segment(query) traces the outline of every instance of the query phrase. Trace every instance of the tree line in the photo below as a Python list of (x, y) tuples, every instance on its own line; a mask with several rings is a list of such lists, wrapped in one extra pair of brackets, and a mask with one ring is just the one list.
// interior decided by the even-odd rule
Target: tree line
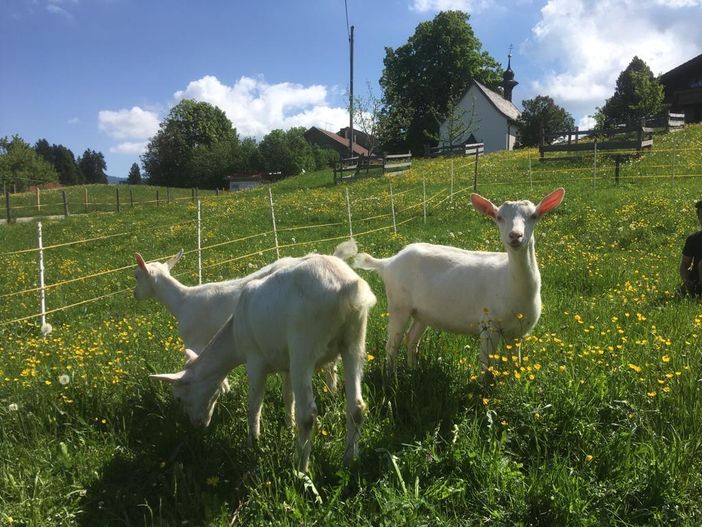
[(87, 148), (82, 155), (76, 158), (72, 151), (63, 145), (51, 144), (45, 139), (40, 139), (32, 146), (17, 135), (10, 137), (0, 138), (0, 179), (5, 187), (10, 187), (17, 191), (23, 191), (32, 186), (56, 183), (63, 185), (70, 185), (90, 183), (107, 183), (106, 164), (102, 153)]
[[(473, 78), (499, 94), (504, 71), (500, 64), (483, 49), (470, 24), (470, 16), (462, 11), (442, 11), (431, 20), (420, 23), (407, 43), (395, 49), (386, 47), (380, 86), (383, 96), (375, 98), (369, 85), (369, 98), (355, 98), (354, 126), (375, 140), (378, 150), (387, 152), (410, 151), (419, 154), (439, 141), (439, 126), (452, 115)], [(338, 152), (309, 144), (304, 137), (304, 129), (274, 130), (258, 141), (252, 138), (241, 138), (223, 110), (205, 102), (182, 100), (171, 110), (149, 142), (140, 160), (143, 172), (137, 163), (132, 164), (127, 180), (134, 184), (144, 181), (156, 185), (207, 188), (222, 187), (226, 175), (264, 173), (286, 177), (328, 166), (339, 157)], [(70, 149), (41, 139), (32, 147), (17, 136), (0, 141), (0, 177), (23, 186), (21, 182), (56, 181), (62, 184), (106, 183), (104, 156), (88, 149), (76, 159)], [(663, 88), (644, 61), (635, 56), (629, 65), (618, 77), (614, 93), (593, 116), (599, 129), (632, 123), (663, 110)], [(535, 147), (542, 136), (575, 128), (574, 118), (549, 95), (540, 95), (522, 102), (523, 110), (518, 121), (518, 145)], [(457, 128), (460, 136), (467, 135), (478, 123), (469, 118)]]

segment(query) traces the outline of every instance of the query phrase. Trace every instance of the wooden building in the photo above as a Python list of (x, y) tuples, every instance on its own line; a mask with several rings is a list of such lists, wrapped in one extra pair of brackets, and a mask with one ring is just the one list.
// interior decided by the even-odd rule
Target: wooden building
[(661, 75), (660, 82), (664, 87), (665, 101), (672, 113), (684, 113), (686, 123), (695, 123), (702, 122), (702, 53), (694, 58)]

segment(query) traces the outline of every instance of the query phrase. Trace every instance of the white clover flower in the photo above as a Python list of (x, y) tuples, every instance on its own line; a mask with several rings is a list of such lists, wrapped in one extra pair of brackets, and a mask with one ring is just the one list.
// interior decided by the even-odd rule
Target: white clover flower
[(58, 377), (58, 382), (62, 385), (64, 386), (70, 383), (71, 380), (69, 375), (67, 374), (63, 374)]
[(18, 410), (18, 406), (16, 403), (12, 403), (8, 405), (8, 410), (11, 411), (16, 411)]

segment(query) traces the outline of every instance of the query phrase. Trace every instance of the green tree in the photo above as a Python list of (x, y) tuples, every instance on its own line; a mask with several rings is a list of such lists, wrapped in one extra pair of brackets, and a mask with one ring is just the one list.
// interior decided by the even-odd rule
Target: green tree
[(420, 153), (427, 142), (435, 142), (438, 132), (437, 115), (446, 115), (450, 101), (454, 100), (464, 93), (471, 79), (475, 79), (492, 89), (498, 90), (502, 79), (502, 68), (487, 52), (482, 50), (482, 44), (475, 35), (469, 22), (469, 15), (461, 11), (446, 11), (438, 13), (433, 20), (420, 23), (406, 44), (396, 49), (385, 48), (384, 68), (380, 82), (383, 92), (383, 105), (381, 131), (385, 146), (391, 148), (407, 148)]
[(315, 158), (311, 147), (304, 138), (304, 128), (291, 128), (286, 132), (280, 129), (274, 130), (265, 136), (259, 145), (259, 150), (263, 160), (264, 169), (270, 173), (280, 172), (283, 178), (300, 174), (304, 170), (312, 170), (316, 168)]
[(663, 108), (664, 94), (663, 87), (646, 63), (635, 55), (627, 68), (621, 72), (616, 82), (615, 92), (611, 98), (607, 99), (603, 107), (598, 109), (595, 118), (599, 128), (607, 128), (619, 124), (629, 124), (638, 123), (641, 118), (652, 116), (660, 112)]
[(554, 134), (561, 131), (572, 130), (575, 125), (572, 115), (556, 103), (551, 97), (539, 95), (532, 99), (522, 100), (523, 111), (518, 120), (520, 146), (535, 146), (539, 144), (542, 131), (548, 140)]
[(58, 174), (52, 165), (36, 152), (31, 146), (15, 134), (11, 139), (4, 137), (0, 139), (0, 179), (8, 188), (13, 187), (18, 191), (25, 191), (29, 186), (58, 181)]
[(245, 138), (241, 141), (240, 148), (239, 163), (236, 167), (236, 171), (243, 173), (254, 173), (264, 171), (264, 165), (263, 158), (255, 139), (251, 138)]
[(35, 144), (34, 148), (37, 153), (54, 166), (59, 176), (59, 182), (65, 185), (72, 185), (84, 183), (83, 175), (79, 167), (72, 151), (63, 145), (49, 144), (46, 139), (40, 139)]
[[(199, 163), (205, 163), (208, 171), (215, 165), (222, 167), (227, 163), (221, 160), (213, 161), (213, 156), (220, 154), (229, 156), (239, 143), (236, 131), (222, 110), (208, 103), (185, 99), (174, 106), (165, 120), (161, 122), (159, 130), (149, 143), (142, 157), (142, 163), (151, 184), (186, 187), (212, 185), (217, 178), (210, 173), (204, 176), (199, 175), (200, 168)], [(228, 143), (228, 146), (220, 146), (222, 142)]]
[(138, 163), (133, 163), (129, 171), (127, 180), (129, 184), (134, 185), (141, 184), (142, 180), (141, 172)]
[(107, 184), (106, 163), (103, 154), (99, 152), (90, 149), (86, 149), (82, 156), (78, 160), (78, 165), (83, 175), (84, 181), (87, 183), (102, 184)]

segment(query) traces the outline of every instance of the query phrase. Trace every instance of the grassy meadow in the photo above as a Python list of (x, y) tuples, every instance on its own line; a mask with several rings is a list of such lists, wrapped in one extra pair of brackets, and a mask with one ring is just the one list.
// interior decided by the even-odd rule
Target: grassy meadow
[[(537, 226), (535, 235), (542, 280), (543, 313), (535, 330), (514, 349), (502, 349), (492, 358), (493, 376), (486, 382), (478, 372), (478, 338), (428, 330), (421, 342), (419, 367), (408, 370), (402, 350), (396, 382), (383, 382), (386, 306), (382, 282), (372, 273), (362, 272), (380, 300), (370, 316), (367, 344), (368, 357), (363, 386), (367, 409), (358, 458), (350, 468), (343, 468), (344, 426), (343, 393), (329, 394), (320, 378), (315, 380), (318, 410), (309, 476), (296, 472), (294, 434), (284, 426), (280, 379), (270, 377), (263, 412), (261, 442), (253, 449), (246, 446), (246, 377), (241, 368), (230, 375), (232, 391), (221, 398), (209, 429), (194, 430), (166, 387), (147, 378), (150, 373), (179, 371), (184, 361), (174, 318), (153, 301), (135, 302), (131, 294), (135, 251), (150, 259), (162, 259), (184, 248), (186, 256), (173, 273), (186, 284), (197, 284), (196, 205), (187, 199), (159, 206), (124, 207), (120, 214), (83, 214), (43, 222), (47, 320), (54, 328), (45, 338), (40, 331), (35, 222), (0, 226), (0, 526), (192, 525), (469, 526), (702, 525), (702, 303), (676, 297), (680, 253), (685, 237), (698, 229), (693, 203), (702, 197), (702, 125), (675, 134), (655, 136), (653, 151), (622, 165), (619, 182), (614, 182), (611, 158), (539, 163), (534, 149), (494, 154), (479, 159), (478, 192), (498, 204), (507, 199), (539, 200), (558, 185), (567, 188), (564, 203)], [(349, 234), (346, 189), (351, 203), (353, 233), (361, 250), (387, 257), (412, 241), (425, 241), (481, 250), (502, 250), (496, 227), (468, 206), (475, 171), (472, 158), (415, 160), (411, 171), (401, 176), (367, 178), (334, 187), (330, 171), (308, 174), (272, 185), (280, 256), (332, 251)], [(267, 188), (207, 198), (201, 201), (204, 282), (244, 275), (277, 258)], [(114, 187), (90, 187), (96, 201), (114, 199)], [(424, 222), (423, 185), (428, 197)]]

